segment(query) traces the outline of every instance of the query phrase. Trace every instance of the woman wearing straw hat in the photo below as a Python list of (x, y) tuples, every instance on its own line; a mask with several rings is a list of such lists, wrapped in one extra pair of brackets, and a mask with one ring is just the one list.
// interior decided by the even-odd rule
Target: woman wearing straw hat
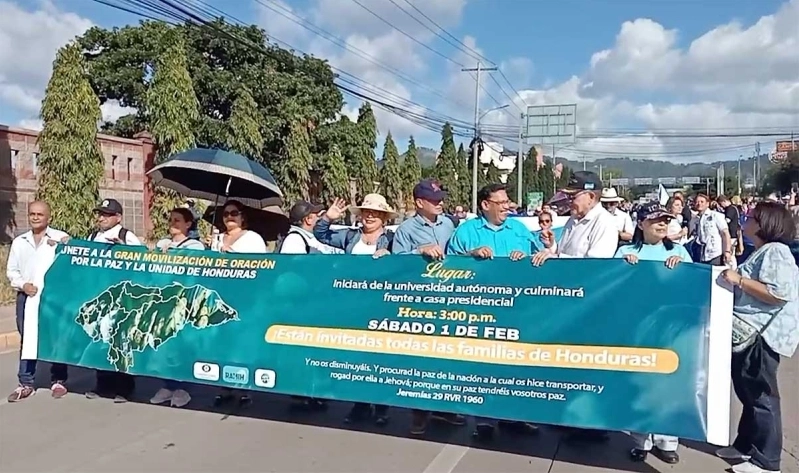
[(346, 201), (338, 198), (318, 221), (314, 229), (314, 235), (321, 242), (330, 246), (344, 250), (346, 254), (359, 255), (370, 255), (377, 257), (390, 253), (390, 246), (393, 239), (393, 232), (386, 231), (385, 226), (388, 221), (397, 217), (397, 213), (390, 207), (383, 196), (379, 194), (370, 194), (365, 196), (361, 205), (357, 206), (350, 206), (349, 210), (356, 216), (361, 225), (357, 229), (349, 228), (335, 230), (331, 229), (331, 223), (341, 217), (347, 209)]
[[(344, 250), (346, 254), (357, 255), (370, 255), (376, 259), (390, 253), (393, 240), (393, 233), (385, 228), (386, 223), (398, 215), (388, 204), (383, 196), (377, 193), (366, 195), (360, 206), (350, 206), (349, 210), (356, 216), (360, 224), (357, 228), (331, 229), (331, 223), (342, 217), (347, 209), (346, 201), (342, 199), (337, 199), (316, 223), (314, 230), (314, 236), (321, 242), (330, 246)], [(378, 425), (384, 425), (389, 421), (388, 406), (363, 403), (355, 403), (345, 419), (346, 423), (354, 423), (362, 421), (374, 416), (374, 422)]]

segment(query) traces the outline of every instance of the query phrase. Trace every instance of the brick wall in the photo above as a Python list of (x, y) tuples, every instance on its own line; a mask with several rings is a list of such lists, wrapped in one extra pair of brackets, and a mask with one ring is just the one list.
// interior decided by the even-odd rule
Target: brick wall
[[(98, 139), (105, 161), (105, 172), (100, 191), (101, 198), (116, 198), (124, 207), (124, 225), (140, 236), (145, 236), (150, 225), (148, 206), (149, 195), (145, 191), (146, 183), (145, 170), (152, 159), (153, 147), (152, 142), (148, 135), (144, 134), (136, 139), (127, 139), (104, 135), (98, 135)], [(15, 236), (28, 230), (27, 215), (27, 206), (34, 198), (37, 187), (38, 132), (0, 125), (0, 243), (5, 243)]]

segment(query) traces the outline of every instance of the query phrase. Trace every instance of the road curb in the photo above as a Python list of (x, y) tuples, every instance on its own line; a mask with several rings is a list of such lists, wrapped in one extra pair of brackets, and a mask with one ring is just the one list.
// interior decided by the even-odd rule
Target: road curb
[(19, 349), (20, 345), (21, 338), (18, 332), (14, 331), (12, 332), (0, 333), (0, 351), (6, 351), (14, 349)]

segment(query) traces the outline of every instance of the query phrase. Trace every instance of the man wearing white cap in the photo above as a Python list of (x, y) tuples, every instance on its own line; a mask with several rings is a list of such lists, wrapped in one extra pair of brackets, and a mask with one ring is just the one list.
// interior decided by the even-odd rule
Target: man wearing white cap
[(603, 188), (600, 200), (602, 205), (611, 215), (619, 233), (619, 244), (623, 245), (630, 242), (632, 239), (635, 227), (633, 225), (630, 215), (619, 208), (619, 205), (624, 199), (618, 196), (616, 189), (612, 187), (610, 188)]

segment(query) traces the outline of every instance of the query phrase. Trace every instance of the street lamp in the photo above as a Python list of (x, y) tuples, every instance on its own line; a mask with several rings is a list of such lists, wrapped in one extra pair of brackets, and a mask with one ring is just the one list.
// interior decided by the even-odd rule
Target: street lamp
[(478, 159), (479, 161), (479, 151), (478, 140), (480, 135), (479, 126), (481, 120), (488, 114), (495, 111), (504, 109), (509, 107), (509, 103), (498, 107), (492, 108), (479, 115), (475, 124), (475, 139), (473, 143), (472, 156), (473, 161), (472, 178), (472, 213), (477, 214), (477, 189), (479, 166)]

